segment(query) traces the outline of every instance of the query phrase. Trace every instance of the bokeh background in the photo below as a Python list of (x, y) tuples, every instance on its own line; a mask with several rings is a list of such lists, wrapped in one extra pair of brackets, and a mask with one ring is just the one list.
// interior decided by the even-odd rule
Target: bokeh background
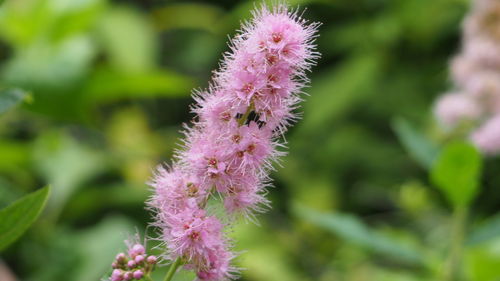
[[(0, 7), (0, 86), (5, 89), (18, 88), (30, 92), (21, 104), (0, 116), (0, 207), (47, 184), (53, 186), (49, 202), (41, 217), (22, 238), (1, 253), (0, 280), (10, 274), (18, 280), (55, 281), (85, 281), (105, 278), (115, 253), (124, 249), (123, 239), (137, 230), (143, 234), (152, 217), (143, 204), (150, 194), (147, 182), (155, 165), (169, 160), (178, 141), (182, 124), (194, 117), (188, 112), (192, 88), (204, 88), (227, 47), (228, 36), (234, 35), (241, 21), (248, 18), (255, 2), (230, 0), (204, 1), (129, 0), (6, 0)], [(431, 185), (426, 171), (405, 150), (393, 128), (410, 124), (423, 134), (439, 140), (439, 132), (432, 115), (432, 103), (438, 95), (450, 87), (448, 61), (460, 47), (460, 24), (470, 4), (466, 0), (303, 0), (289, 2), (306, 10), (304, 18), (323, 23), (317, 43), (322, 56), (311, 74), (310, 95), (303, 104), (303, 119), (286, 134), (290, 153), (273, 175), (275, 186), (268, 192), (274, 208), (259, 216), (260, 226), (242, 221), (232, 231), (237, 250), (244, 251), (235, 263), (243, 269), (241, 281), (332, 281), (378, 281), (437, 280), (450, 239), (450, 208), (441, 194)], [(469, 245), (464, 253), (463, 280), (491, 281), (500, 280), (500, 239), (484, 231), (467, 240)], [(481, 192), (472, 207), (469, 220), (471, 232), (500, 210), (499, 159), (490, 158), (486, 160)], [(192, 280), (193, 275), (182, 273), (174, 280)], [(160, 280), (165, 268), (157, 270), (156, 280)], [(500, 228), (500, 220), (497, 215), (497, 232)]]

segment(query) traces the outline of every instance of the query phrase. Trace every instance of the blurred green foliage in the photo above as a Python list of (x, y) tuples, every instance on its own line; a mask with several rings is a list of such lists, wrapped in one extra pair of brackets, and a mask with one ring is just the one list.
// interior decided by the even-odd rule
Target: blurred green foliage
[[(0, 10), (0, 208), (42, 186), (50, 183), (53, 188), (46, 208), (40, 218), (24, 236), (1, 253), (1, 258), (20, 280), (52, 281), (97, 280), (109, 272), (109, 264), (128, 233), (143, 232), (151, 218), (143, 203), (150, 193), (146, 184), (155, 165), (168, 160), (179, 142), (181, 124), (193, 118), (189, 110), (191, 88), (207, 87), (209, 79), (227, 47), (227, 35), (233, 36), (241, 20), (248, 19), (254, 3), (249, 1), (71, 0), (5, 0)], [(323, 56), (311, 74), (310, 95), (303, 104), (303, 119), (286, 135), (290, 152), (274, 176), (276, 186), (268, 192), (274, 209), (259, 217), (260, 227), (243, 221), (232, 232), (238, 250), (245, 250), (235, 262), (244, 269), (241, 280), (302, 281), (306, 280), (391, 281), (435, 280), (442, 270), (451, 237), (451, 209), (441, 188), (462, 197), (467, 195), (452, 185), (454, 172), (448, 164), (437, 165), (451, 173), (446, 178), (431, 182), (428, 174), (446, 140), (432, 122), (431, 104), (439, 93), (449, 88), (447, 62), (459, 47), (461, 21), (468, 7), (467, 0), (297, 0), (290, 3), (306, 7), (305, 18), (323, 23), (317, 43)], [(461, 280), (499, 281), (500, 240), (498, 159), (486, 159), (476, 198), (471, 204)], [(176, 280), (193, 280), (191, 273), (181, 273)], [(162, 267), (154, 277), (159, 280), (166, 270)], [(469, 173), (477, 182), (478, 170)]]

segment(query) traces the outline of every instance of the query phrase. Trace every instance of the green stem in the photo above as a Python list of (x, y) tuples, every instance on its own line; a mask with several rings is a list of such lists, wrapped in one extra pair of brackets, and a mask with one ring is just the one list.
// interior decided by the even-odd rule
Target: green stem
[(147, 275), (143, 278), (147, 281), (153, 281), (151, 277), (148, 275)]
[(164, 281), (170, 281), (174, 275), (178, 268), (181, 264), (181, 259), (179, 258), (178, 257), (170, 267), (169, 270), (166, 275), (164, 279)]
[(461, 266), (460, 266), (463, 247), (463, 243), (465, 234), (465, 227), (467, 216), (467, 207), (461, 206), (463, 207), (456, 207), (453, 213), (452, 224), (451, 239), (451, 245), (449, 254), (445, 265), (443, 277), (442, 281), (451, 281), (456, 280), (456, 277)]

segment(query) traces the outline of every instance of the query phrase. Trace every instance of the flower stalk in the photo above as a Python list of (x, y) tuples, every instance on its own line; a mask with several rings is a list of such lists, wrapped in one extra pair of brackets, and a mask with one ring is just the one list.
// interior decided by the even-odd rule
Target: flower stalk
[(463, 251), (463, 247), (465, 232), (465, 227), (467, 219), (467, 207), (463, 206), (455, 207), (452, 218), (451, 240), (449, 254), (445, 264), (444, 272), (442, 280), (445, 281), (453, 281), (459, 273), (461, 266), (461, 259)]
[(178, 257), (170, 267), (163, 281), (171, 281), (171, 280), (175, 274), (177, 270), (181, 264), (181, 259), (179, 258)]

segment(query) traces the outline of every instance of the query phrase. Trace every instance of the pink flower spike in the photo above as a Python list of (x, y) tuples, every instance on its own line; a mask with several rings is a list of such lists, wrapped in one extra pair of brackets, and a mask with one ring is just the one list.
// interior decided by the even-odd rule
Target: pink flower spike
[[(270, 10), (266, 5), (253, 12), (253, 18), (242, 26), (242, 31), (230, 43), (231, 51), (226, 54), (208, 89), (194, 92), (193, 97), (196, 103), (190, 108), (196, 116), (190, 125), (185, 125), (183, 145), (175, 153), (173, 162), (169, 167), (159, 166), (150, 184), (154, 192), (147, 204), (156, 213), (153, 225), (161, 229), (161, 238), (168, 250), (161, 258), (171, 262), (182, 260), (183, 268), (196, 272), (198, 280), (215, 281), (234, 279), (238, 270), (230, 264), (235, 255), (231, 250), (231, 240), (227, 238), (225, 230), (239, 215), (256, 222), (255, 213), (264, 211), (270, 202), (265, 198), (266, 187), (270, 185), (270, 172), (285, 153), (282, 137), (290, 125), (298, 119), (296, 111), (302, 99), (302, 88), (309, 82), (306, 76), (318, 55), (314, 44), (318, 23), (309, 23), (284, 5), (278, 5)], [(212, 207), (211, 200), (222, 202), (229, 219), (221, 220)], [(150, 256), (146, 258), (148, 264), (156, 264), (156, 257)]]

